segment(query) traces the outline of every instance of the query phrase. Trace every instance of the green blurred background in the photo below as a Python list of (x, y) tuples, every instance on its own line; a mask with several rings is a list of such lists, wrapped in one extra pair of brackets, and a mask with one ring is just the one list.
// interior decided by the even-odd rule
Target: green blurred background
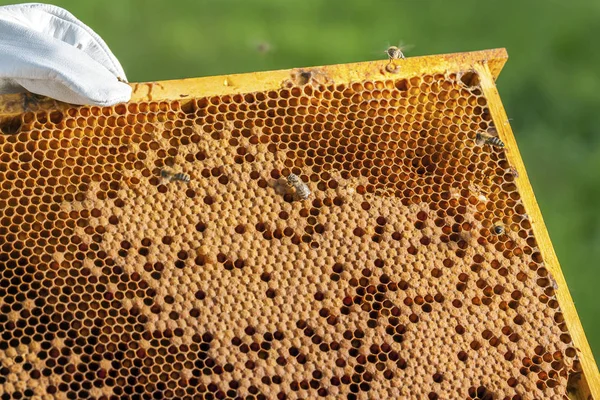
[[(600, 356), (600, 302), (594, 298), (600, 275), (598, 264), (600, 257), (600, 101), (600, 0), (505, 0), (501, 1), (449, 0), (380, 1), (358, 0), (190, 0), (170, 1), (146, 0), (55, 0), (54, 4), (66, 8), (101, 35), (121, 61), (130, 81), (150, 81), (362, 61), (385, 58), (383, 52), (388, 45), (402, 41), (415, 46), (405, 54), (412, 56), (507, 47), (510, 58), (497, 83), (543, 214), (581, 319), (596, 357)], [(15, 1), (0, 0), (1, 6)]]

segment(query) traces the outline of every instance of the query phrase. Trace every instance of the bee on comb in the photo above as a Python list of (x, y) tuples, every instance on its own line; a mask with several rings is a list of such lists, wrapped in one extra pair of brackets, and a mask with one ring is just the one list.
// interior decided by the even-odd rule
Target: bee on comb
[(500, 148), (504, 148), (505, 146), (504, 142), (502, 142), (502, 140), (497, 137), (484, 132), (478, 132), (476, 135), (476, 144), (481, 146), (486, 144), (491, 146)]
[(397, 60), (402, 59), (402, 60), (406, 59), (405, 54), (404, 56), (403, 50), (406, 49), (402, 46), (399, 47), (395, 46), (391, 46), (386, 49), (385, 53), (388, 57), (389, 61)]
[(190, 177), (188, 174), (182, 173), (174, 173), (165, 169), (164, 169), (159, 173), (161, 173), (161, 177), (162, 177), (170, 181), (180, 181), (185, 183), (189, 183), (190, 181)]
[(496, 224), (491, 228), (492, 232), (496, 235), (501, 235), (505, 233), (505, 229), (503, 225), (498, 223), (499, 224)]
[(288, 184), (294, 188), (296, 192), (297, 198), (304, 200), (308, 198), (311, 194), (311, 192), (307, 185), (303, 182), (301, 178), (294, 174), (290, 173), (287, 178)]

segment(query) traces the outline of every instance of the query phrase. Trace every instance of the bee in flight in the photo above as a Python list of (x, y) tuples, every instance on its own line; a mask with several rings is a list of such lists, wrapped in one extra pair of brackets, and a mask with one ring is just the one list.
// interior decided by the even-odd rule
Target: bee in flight
[(484, 132), (478, 132), (476, 135), (476, 144), (479, 145), (485, 145), (485, 144), (493, 146), (493, 147), (504, 148), (505, 146), (504, 142), (496, 136), (492, 136)]
[(287, 178), (288, 184), (294, 188), (296, 192), (297, 197), (303, 200), (307, 199), (311, 194), (311, 192), (307, 185), (303, 182), (301, 178), (294, 174), (290, 173)]
[(189, 183), (190, 181), (190, 177), (188, 174), (182, 173), (174, 173), (169, 171), (165, 169), (162, 169), (160, 173), (162, 177), (171, 181), (180, 181), (185, 183)]
[(394, 60), (398, 60), (400, 59), (405, 60), (406, 58), (403, 52), (405, 48), (402, 46), (399, 47), (395, 46), (389, 46), (385, 52), (388, 56), (390, 63)]
[(406, 58), (403, 51), (407, 50), (408, 46), (400, 45), (398, 46), (389, 46), (384, 52), (388, 57), (389, 61), (385, 68), (388, 72), (395, 73), (401, 68), (399, 66), (395, 65), (394, 60), (405, 60)]
[(255, 47), (256, 51), (261, 54), (264, 55), (272, 51), (272, 46), (269, 42), (265, 41), (260, 41), (262, 42), (257, 43)]

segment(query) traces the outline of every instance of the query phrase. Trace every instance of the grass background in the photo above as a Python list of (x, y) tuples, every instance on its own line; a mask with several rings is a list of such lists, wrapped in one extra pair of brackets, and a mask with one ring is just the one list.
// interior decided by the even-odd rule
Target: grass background
[[(382, 58), (386, 46), (400, 41), (415, 45), (409, 56), (507, 47), (510, 58), (497, 83), (543, 214), (587, 335), (596, 356), (600, 356), (600, 303), (594, 296), (599, 283), (600, 235), (600, 55), (597, 44), (600, 33), (600, 0), (489, 0), (393, 0), (276, 0), (54, 0), (54, 4), (66, 8), (101, 35), (122, 63), (130, 81), (150, 81), (362, 61)], [(272, 46), (272, 52), (260, 54), (256, 48), (263, 40)], [(1, 6), (15, 1), (0, 0)]]

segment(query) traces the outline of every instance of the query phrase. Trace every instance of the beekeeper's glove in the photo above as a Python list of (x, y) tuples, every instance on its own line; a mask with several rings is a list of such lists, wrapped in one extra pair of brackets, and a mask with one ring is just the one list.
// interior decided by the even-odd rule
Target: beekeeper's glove
[(105, 106), (128, 101), (131, 96), (131, 87), (125, 83), (125, 74), (120, 64), (103, 40), (92, 30), (67, 11), (58, 7), (45, 4), (30, 3), (0, 7), (0, 94), (24, 92), (28, 91), (73, 104), (85, 104)]

